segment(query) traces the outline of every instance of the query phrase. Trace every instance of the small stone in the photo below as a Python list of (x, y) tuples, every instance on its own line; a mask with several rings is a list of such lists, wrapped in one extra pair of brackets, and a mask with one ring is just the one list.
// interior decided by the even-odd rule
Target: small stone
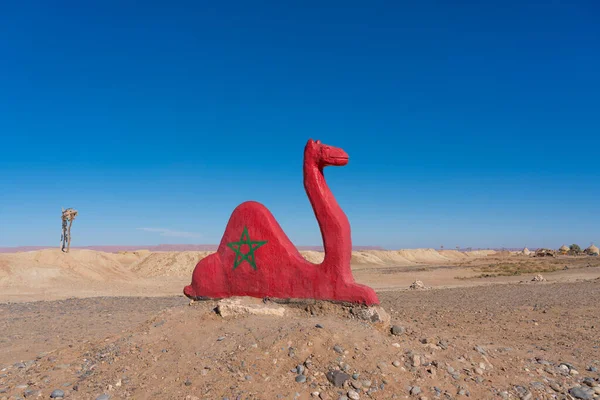
[(564, 364), (560, 364), (558, 367), (558, 369), (561, 373), (566, 374), (570, 373), (569, 372), (569, 368), (568, 366)]
[(427, 289), (423, 282), (419, 280), (417, 280), (413, 282), (409, 287), (410, 290), (423, 290)]
[(313, 393), (312, 391), (311, 396), (315, 398), (319, 397), (320, 393), (317, 391), (314, 392)]
[(354, 373), (352, 376), (353, 379), (358, 379), (360, 375), (359, 373)]
[(351, 386), (355, 389), (360, 390), (362, 387), (362, 383), (359, 381), (351, 381)]
[(13, 364), (13, 367), (21, 369), (26, 368), (26, 365), (24, 363), (20, 362)]
[(249, 381), (252, 380), (252, 376), (248, 375), (246, 375), (245, 378), (245, 380)]
[(414, 396), (415, 396), (421, 393), (421, 388), (419, 386), (415, 386), (410, 389), (410, 394)]
[(184, 383), (185, 386), (191, 386), (192, 384), (192, 382), (188, 379), (186, 379), (186, 381)]
[(544, 390), (544, 384), (540, 382), (531, 382), (530, 387), (532, 389), (540, 390)]
[(351, 309), (351, 313), (359, 319), (365, 320), (371, 323), (379, 326), (385, 329), (389, 329), (391, 318), (389, 314), (380, 306), (371, 306), (366, 308), (362, 307), (355, 307)]
[(334, 351), (339, 354), (343, 354), (344, 353), (344, 349), (339, 345), (335, 345), (333, 348)]
[(347, 393), (348, 398), (352, 400), (359, 400), (360, 398), (359, 394), (355, 391), (353, 390), (349, 390)]
[(110, 395), (106, 394), (102, 394), (98, 396), (97, 396), (95, 400), (108, 400), (110, 399)]
[(367, 388), (371, 387), (372, 383), (372, 381), (370, 380), (363, 380), (362, 383), (363, 387)]
[(569, 372), (570, 375), (574, 376), (579, 375), (579, 372), (577, 370), (573, 369), (572, 368)]
[(295, 379), (295, 381), (299, 383), (303, 383), (306, 382), (306, 376), (304, 375), (297, 375)]
[(475, 373), (478, 375), (483, 375), (484, 372), (483, 371), (481, 368), (475, 368)]
[(598, 384), (593, 378), (587, 377), (583, 379), (583, 383), (588, 386), (590, 387), (594, 387), (598, 386)]
[(556, 392), (561, 392), (562, 390), (561, 386), (555, 382), (550, 382), (549, 386), (550, 386), (551, 390), (552, 389)]
[(568, 390), (570, 395), (577, 399), (585, 400), (589, 400), (593, 399), (593, 391), (587, 388), (581, 387), (574, 387)]
[(391, 333), (396, 336), (399, 336), (405, 333), (406, 329), (402, 326), (397, 325), (393, 325), (391, 328)]
[(588, 370), (586, 371), (594, 372), (598, 372), (598, 369), (596, 367), (592, 366), (588, 366), (586, 369)]
[(401, 365), (400, 361), (396, 360), (392, 362), (392, 365), (396, 367), (399, 367)]
[(319, 329), (322, 329), (324, 327), (320, 324), (316, 324), (315, 327)]
[(515, 385), (514, 388), (518, 395), (521, 397), (528, 393), (528, 389), (526, 387), (519, 385)]
[(413, 367), (417, 367), (421, 365), (421, 359), (419, 355), (412, 355), (411, 359), (411, 363)]
[(32, 389), (28, 389), (24, 391), (23, 394), (24, 397), (35, 397), (41, 395), (41, 393), (37, 390)]
[(60, 390), (61, 389), (56, 389), (50, 394), (50, 398), (63, 398), (65, 394), (64, 391)]
[(218, 337), (217, 340), (218, 341), (223, 341), (225, 338), (225, 336), (220, 336), (222, 337)]
[(296, 368), (297, 375), (298, 374), (302, 374), (300, 375), (304, 374), (305, 370), (305, 369), (304, 365), (298, 365)]
[(342, 387), (346, 381), (350, 379), (350, 375), (338, 370), (332, 370), (328, 372), (327, 371), (326, 376), (327, 380), (335, 386), (338, 387)]

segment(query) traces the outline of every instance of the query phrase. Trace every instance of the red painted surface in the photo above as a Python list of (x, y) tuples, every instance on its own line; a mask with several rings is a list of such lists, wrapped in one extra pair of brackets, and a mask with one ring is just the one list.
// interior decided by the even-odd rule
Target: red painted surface
[[(368, 304), (379, 304), (377, 296), (371, 287), (355, 283), (350, 266), (352, 246), (350, 224), (327, 185), (323, 173), (323, 168), (327, 166), (342, 166), (347, 164), (348, 156), (343, 150), (309, 140), (304, 151), (304, 186), (319, 224), (324, 243), (325, 257), (321, 264), (313, 264), (304, 259), (289, 239), (268, 209), (260, 203), (250, 201), (241, 204), (232, 213), (217, 252), (203, 259), (196, 265), (192, 278), (192, 283), (184, 288), (184, 294), (192, 299), (207, 298), (223, 298), (233, 296), (245, 296), (296, 299), (306, 298)], [(250, 244), (239, 244), (247, 227), (247, 239)]]

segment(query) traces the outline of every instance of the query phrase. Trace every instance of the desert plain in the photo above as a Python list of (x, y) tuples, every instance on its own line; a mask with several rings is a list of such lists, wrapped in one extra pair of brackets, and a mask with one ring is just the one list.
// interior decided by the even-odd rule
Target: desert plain
[[(360, 317), (361, 307), (317, 301), (282, 303), (257, 300), (248, 304), (276, 311), (271, 314), (218, 315), (219, 300), (190, 302), (181, 291), (189, 283), (194, 266), (209, 251), (152, 252), (146, 250), (111, 252), (75, 249), (63, 254), (59, 248), (0, 254), (0, 399), (57, 398), (88, 399), (407, 399), (591, 399), (600, 397), (600, 257), (582, 256), (533, 257), (513, 252), (478, 251), (464, 252), (427, 249), (389, 251), (375, 250), (353, 252), (352, 267), (355, 280), (376, 289), (383, 311), (370, 321)], [(305, 250), (304, 257), (318, 263), (324, 254)], [(425, 288), (410, 289), (414, 281), (421, 281)]]

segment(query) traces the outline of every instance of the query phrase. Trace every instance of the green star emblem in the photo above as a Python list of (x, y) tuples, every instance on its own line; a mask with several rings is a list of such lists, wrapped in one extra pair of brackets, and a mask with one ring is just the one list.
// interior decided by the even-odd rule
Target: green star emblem
[[(267, 241), (252, 241), (249, 236), (248, 231), (245, 225), (239, 242), (235, 242), (227, 243), (227, 246), (233, 250), (236, 254), (235, 260), (233, 268), (235, 270), (244, 260), (248, 262), (255, 271), (257, 268), (256, 266), (254, 252), (260, 247), (267, 243)], [(248, 246), (248, 252), (244, 254), (241, 250), (243, 244)]]

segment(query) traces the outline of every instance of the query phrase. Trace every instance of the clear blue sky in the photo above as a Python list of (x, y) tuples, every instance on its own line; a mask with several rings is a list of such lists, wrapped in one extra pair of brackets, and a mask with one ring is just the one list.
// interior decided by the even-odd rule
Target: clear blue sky
[(81, 213), (73, 228), (73, 245), (187, 243), (218, 243), (231, 212), (242, 200), (257, 200), (269, 207), (291, 239), (298, 245), (321, 244), (318, 227), (302, 186), (302, 150), (308, 137), (345, 149), (351, 157), (347, 167), (326, 169), (327, 180), (352, 223), (354, 244), (399, 248), (422, 247), (510, 247), (600, 243), (600, 6), (596, 1), (400, 2), (317, 1), (225, 2), (32, 1), (25, 0), (0, 4), (0, 246), (59, 245), (61, 207), (74, 207)]

